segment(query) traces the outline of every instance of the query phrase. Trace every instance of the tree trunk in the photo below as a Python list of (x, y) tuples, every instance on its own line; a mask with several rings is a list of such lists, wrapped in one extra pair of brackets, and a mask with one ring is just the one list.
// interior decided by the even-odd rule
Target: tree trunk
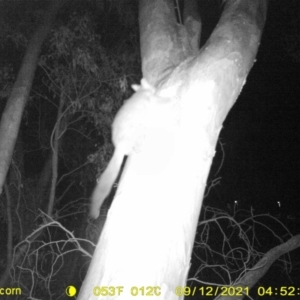
[[(177, 286), (185, 286), (189, 269), (192, 249), (207, 178), (215, 150), (216, 143), (223, 121), (239, 95), (255, 59), (266, 15), (266, 1), (258, 0), (227, 0), (221, 19), (210, 38), (199, 52), (195, 40), (200, 40), (195, 29), (202, 27), (196, 19), (194, 23), (184, 14), (189, 23), (181, 26), (177, 25), (172, 0), (140, 0), (140, 24), (142, 67), (144, 77), (156, 87), (156, 92), (149, 101), (153, 103), (152, 111), (145, 116), (145, 127), (128, 158), (117, 192), (78, 299), (144, 299), (146, 294), (154, 296), (158, 299), (170, 300), (184, 298), (175, 293)], [(125, 126), (130, 121), (125, 119), (122, 124)], [(107, 286), (116, 288), (106, 289), (101, 287)], [(146, 123), (148, 119), (152, 121), (150, 125)]]
[(50, 2), (50, 7), (45, 12), (45, 16), (41, 25), (37, 29), (32, 38), (29, 42), (27, 48), (24, 58), (15, 83), (1, 118), (0, 131), (0, 194), (2, 193), (3, 185), (9, 168), (21, 121), (24, 109), (29, 96), (42, 44), (50, 30), (56, 14), (63, 1), (56, 0)]
[(60, 94), (58, 110), (57, 115), (57, 120), (55, 124), (51, 138), (52, 161), (52, 173), (50, 193), (47, 211), (48, 216), (52, 216), (53, 210), (55, 203), (56, 186), (57, 186), (58, 171), (59, 149), (60, 138), (65, 130), (64, 126), (62, 121), (64, 117), (63, 113), (64, 101), (64, 89), (62, 89)]
[(39, 209), (45, 212), (47, 211), (48, 204), (49, 202), (50, 190), (52, 175), (52, 170), (53, 152), (50, 152), (44, 164), (44, 166), (39, 176), (39, 179), (37, 185), (37, 190), (36, 194), (39, 199), (38, 205)]

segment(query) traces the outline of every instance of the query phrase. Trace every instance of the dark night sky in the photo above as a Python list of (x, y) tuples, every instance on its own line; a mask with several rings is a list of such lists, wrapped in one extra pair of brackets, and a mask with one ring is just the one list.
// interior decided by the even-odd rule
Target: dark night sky
[[(300, 207), (299, 201), (300, 141), (299, 115), (300, 111), (299, 97), (300, 93), (299, 74), (300, 60), (297, 64), (288, 54), (284, 41), (285, 34), (290, 33), (290, 22), (296, 11), (300, 12), (298, 3), (290, 1), (292, 8), (282, 7), (283, 1), (274, 1), (270, 3), (267, 20), (256, 62), (248, 77), (242, 92), (235, 105), (226, 120), (219, 140), (224, 144), (225, 160), (221, 172), (214, 176), (222, 157), (219, 146), (211, 174), (210, 179), (221, 176), (221, 184), (214, 189), (206, 200), (205, 204), (222, 207), (238, 199), (240, 207), (247, 208), (254, 207), (257, 212), (274, 212), (278, 209), (276, 204), (279, 200), (282, 204), (282, 210), (286, 214), (297, 214)], [(297, 227), (299, 232), (300, 224), (298, 223)], [(284, 5), (290, 2), (284, 1)]]

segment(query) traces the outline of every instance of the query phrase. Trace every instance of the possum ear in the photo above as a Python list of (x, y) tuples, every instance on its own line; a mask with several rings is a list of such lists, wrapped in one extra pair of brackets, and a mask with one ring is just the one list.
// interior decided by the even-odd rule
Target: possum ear
[(136, 92), (142, 88), (143, 89), (151, 91), (154, 93), (155, 93), (155, 88), (144, 78), (142, 78), (141, 81), (141, 85), (134, 84), (131, 86), (134, 91)]
[(137, 92), (141, 87), (141, 86), (136, 84), (132, 84), (131, 86), (134, 91)]

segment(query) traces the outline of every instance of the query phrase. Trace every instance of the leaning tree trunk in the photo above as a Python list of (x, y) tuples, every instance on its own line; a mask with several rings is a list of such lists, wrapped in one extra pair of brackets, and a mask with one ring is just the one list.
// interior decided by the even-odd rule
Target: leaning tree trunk
[[(158, 299), (170, 300), (184, 298), (175, 293), (177, 286), (185, 286), (190, 263), (192, 249), (207, 178), (215, 151), (218, 136), (225, 118), (239, 95), (256, 56), (266, 16), (267, 2), (262, 0), (227, 0), (221, 19), (210, 38), (200, 51), (197, 47), (198, 35), (201, 26), (193, 14), (184, 14), (184, 25), (177, 25), (172, 0), (140, 0), (140, 34), (143, 76), (157, 88), (148, 101), (152, 103), (151, 111), (139, 119), (144, 121), (140, 139), (135, 142), (129, 155), (119, 187), (97, 246), (86, 278), (84, 282), (78, 299), (144, 299), (145, 295), (151, 295)], [(125, 118), (122, 123), (126, 127), (130, 120)]]
[(0, 127), (0, 194), (1, 194), (7, 173), (11, 162), (12, 156), (16, 141), (24, 109), (28, 99), (32, 84), (41, 48), (42, 45), (51, 28), (56, 14), (63, 1), (59, 0), (50, 1), (50, 7), (45, 12), (45, 16), (42, 23), (37, 29), (28, 44), (24, 58), (15, 83), (14, 84), (11, 94), (6, 104), (6, 106), (2, 115)]

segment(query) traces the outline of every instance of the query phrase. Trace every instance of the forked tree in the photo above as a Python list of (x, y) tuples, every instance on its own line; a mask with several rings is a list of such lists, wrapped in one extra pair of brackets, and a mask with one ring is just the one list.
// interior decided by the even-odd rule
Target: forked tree
[[(184, 4), (184, 12), (176, 19), (173, 0), (140, 0), (139, 17), (142, 69), (144, 81), (143, 86), (126, 105), (115, 126), (114, 142), (116, 154), (128, 156), (118, 189), (78, 299), (140, 299), (147, 292), (157, 293), (155, 299), (183, 299), (174, 292), (178, 286), (185, 286), (190, 265), (190, 260), (207, 178), (215, 152), (216, 145), (223, 122), (239, 95), (255, 59), (266, 18), (267, 0), (229, 0), (225, 2), (224, 9), (218, 24), (205, 44), (199, 49), (201, 30), (201, 22), (198, 12), (197, 1), (188, 0)], [(160, 287), (155, 290), (145, 287)], [(100, 289), (104, 286), (112, 289)], [(138, 290), (132, 287), (144, 287)], [(91, 212), (96, 216), (98, 212)]]

